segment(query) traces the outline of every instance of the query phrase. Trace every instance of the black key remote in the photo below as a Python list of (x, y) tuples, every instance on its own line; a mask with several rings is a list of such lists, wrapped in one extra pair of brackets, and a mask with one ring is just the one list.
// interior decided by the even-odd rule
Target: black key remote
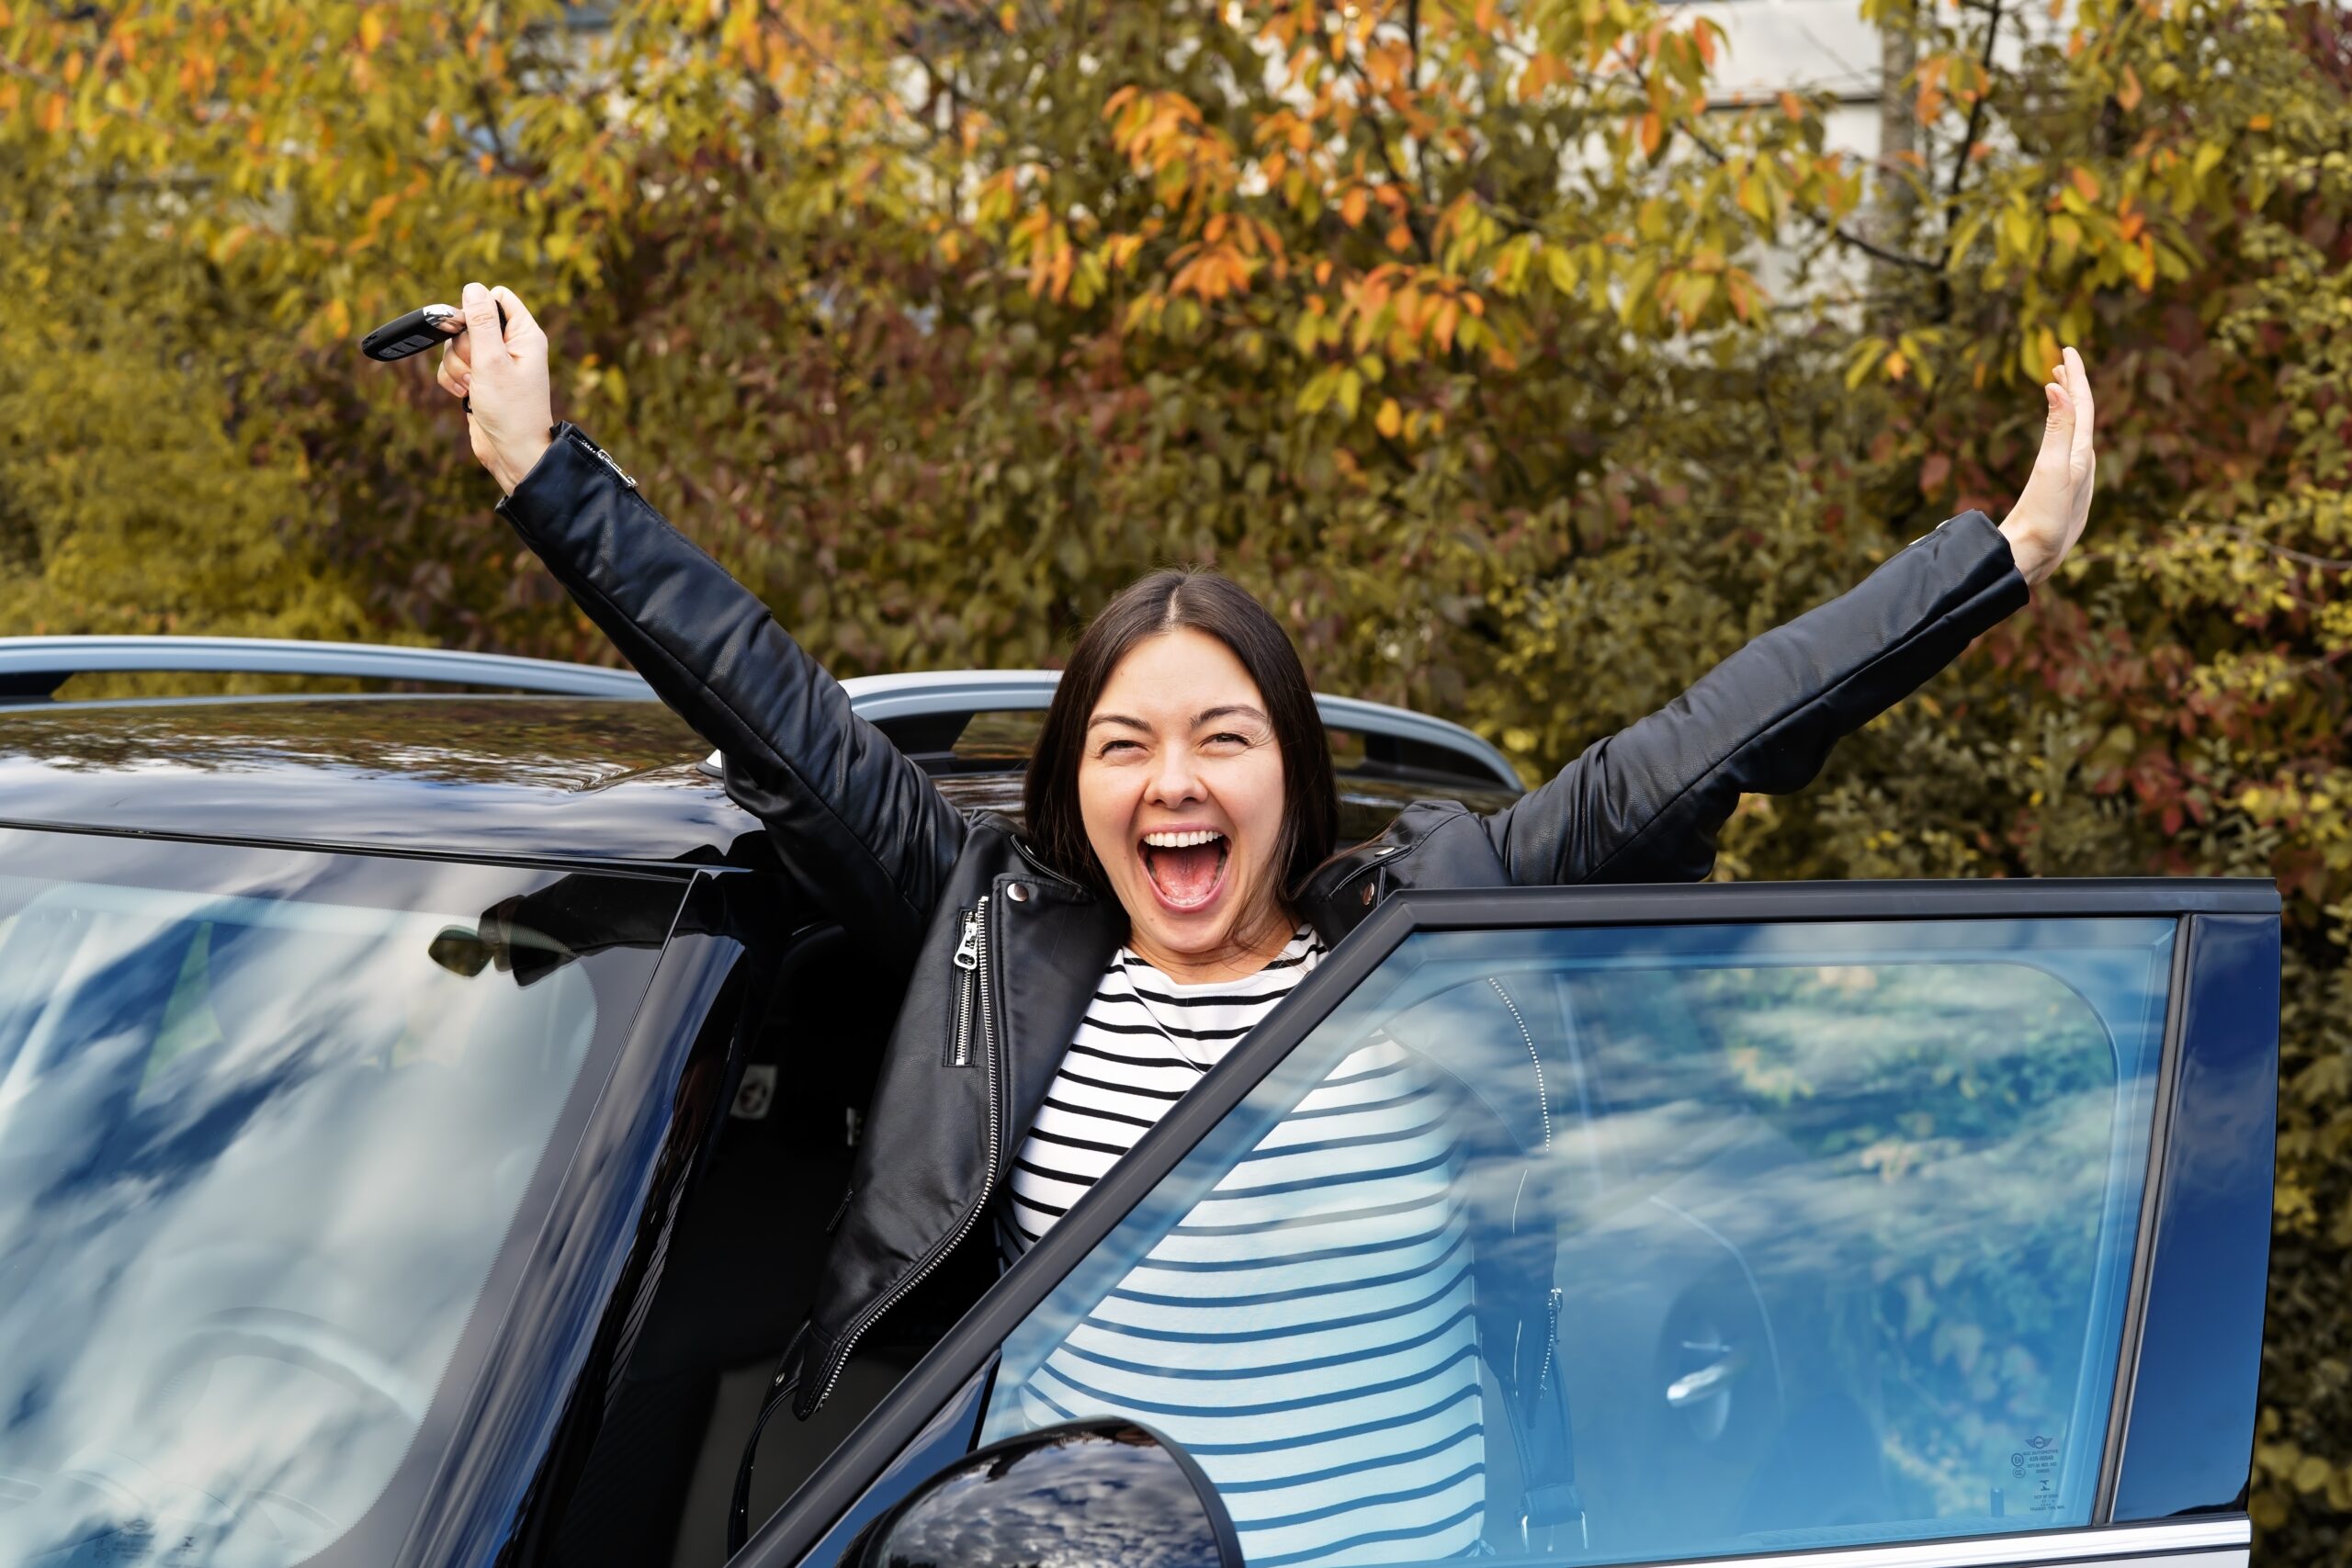
[[(383, 362), (397, 361), (449, 340), (466, 330), (466, 318), (459, 309), (445, 304), (427, 304), (368, 333), (361, 341), (361, 350), (368, 357)], [(507, 321), (502, 304), (497, 309), (502, 330)]]

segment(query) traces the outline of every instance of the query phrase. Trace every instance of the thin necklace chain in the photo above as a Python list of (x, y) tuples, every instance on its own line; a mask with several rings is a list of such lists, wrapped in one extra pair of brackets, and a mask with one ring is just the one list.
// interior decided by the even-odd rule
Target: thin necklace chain
[[(1172, 1031), (1135, 980), (1132, 971), (1123, 963), (1119, 967), (1133, 998), (1172, 1051), (1187, 1065), (1203, 1073), (1214, 1065), (1194, 1055), (1182, 1041), (1178, 1032)], [(1250, 976), (1237, 976), (1235, 983), (1249, 979), (1284, 956), (1306, 933), (1303, 928), (1295, 931), (1277, 953)], [(1157, 976), (1161, 973), (1130, 947), (1123, 949), (1123, 956), (1132, 958)], [(1187, 984), (1163, 976), (1170, 984), (1180, 986)], [(1228, 1051), (1235, 1042), (1227, 1042)]]

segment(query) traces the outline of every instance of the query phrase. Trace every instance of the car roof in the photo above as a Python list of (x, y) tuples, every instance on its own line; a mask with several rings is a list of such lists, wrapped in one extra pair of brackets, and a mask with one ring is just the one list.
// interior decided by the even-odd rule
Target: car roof
[[(457, 694), (189, 698), (59, 703), (41, 700), (62, 655), (52, 646), (0, 711), (0, 823), (399, 852), (583, 862), (760, 863), (767, 858), (756, 819), (728, 798), (706, 745), (628, 671), (529, 660), (519, 675), (541, 689), (526, 695)], [(986, 671), (857, 678), (843, 682), (854, 706), (925, 767), (960, 808), (1017, 811), (1028, 739), (1054, 689), (1054, 671)], [(1359, 739), (1340, 766), (1343, 810), (1362, 825), (1414, 799), (1442, 794), (1489, 807), (1518, 793), (1500, 753), (1459, 727), (1378, 705), (1321, 697), (1326, 722)], [(111, 668), (262, 667), (296, 673), (284, 649), (429, 656), (438, 651), (363, 649), (354, 645), (247, 644), (266, 657), (209, 666), (178, 651), (199, 639), (111, 639), (137, 657)], [(463, 668), (424, 679), (501, 680), (494, 656), (466, 655)], [(0, 682), (26, 645), (74, 639), (0, 639)], [(382, 663), (322, 672), (413, 675)], [(104, 666), (104, 649), (81, 649), (74, 656)], [(583, 671), (568, 694), (564, 671)]]

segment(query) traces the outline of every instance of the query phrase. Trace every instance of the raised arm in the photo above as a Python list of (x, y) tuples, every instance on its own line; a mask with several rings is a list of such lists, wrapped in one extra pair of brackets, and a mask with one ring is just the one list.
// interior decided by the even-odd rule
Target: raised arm
[(1748, 643), (1662, 709), (1592, 746), (1544, 786), (1485, 822), (1513, 881), (1520, 884), (1700, 880), (1713, 868), (1718, 833), (1743, 793), (1787, 794), (1815, 777), (1834, 743), (1922, 684), (1987, 628), (2029, 601), (2029, 584), (2048, 577), (2079, 536), (2087, 514), (2093, 475), (2091, 389), (2078, 356), (2070, 349), (2044, 392), (2050, 408), (2044, 441), (2019, 504), (1997, 528), (1981, 512), (1961, 513), (1898, 553), (1852, 591)]
[[(443, 385), (466, 399), (477, 454), (508, 492), (496, 508), (665, 702), (723, 755), (728, 793), (765, 823), (789, 874), (822, 908), (895, 954), (913, 953), (965, 834), (965, 824), (924, 773), (852, 709), (845, 691), (775, 623), (763, 604), (665, 521), (608, 456), (575, 426), (547, 423), (546, 339), (519, 300), (503, 288), (506, 355), (453, 356), (442, 368)], [(469, 340), (500, 342), (492, 297), (468, 285)]]

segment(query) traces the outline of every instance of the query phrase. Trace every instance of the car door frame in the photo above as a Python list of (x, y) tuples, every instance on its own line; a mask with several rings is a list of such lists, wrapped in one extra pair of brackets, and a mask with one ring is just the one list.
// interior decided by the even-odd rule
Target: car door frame
[[(660, 1260), (687, 1186), (735, 1088), (728, 1074), (741, 1032), (764, 1003), (764, 971), (775, 944), (774, 890), (763, 878), (730, 867), (621, 868), (681, 888), (674, 915), (660, 936), (658, 956), (605, 1074), (577, 1085), (547, 1150), (522, 1214), (541, 1219), (537, 1233), (510, 1235), (466, 1333), (484, 1337), (483, 1369), (452, 1417), (436, 1472), (395, 1562), (398, 1568), (461, 1562), (541, 1562), (604, 1415), (612, 1381), (625, 1364), (637, 1312), (660, 1281)], [(582, 864), (566, 869), (608, 874), (614, 868)]]
[[(2168, 985), (2158, 1087), (2151, 1107), (2147, 1176), (2093, 1523), (2086, 1529), (1790, 1552), (1814, 1562), (1931, 1564), (1962, 1543), (1967, 1562), (2054, 1562), (2217, 1550), (2242, 1562), (2267, 1271), (2277, 1085), (2279, 893), (2261, 879), (2122, 878), (1642, 886), (1400, 891), (1385, 900), (1233, 1051), (1212, 1069), (978, 1302), (729, 1562), (731, 1568), (828, 1568), (848, 1534), (971, 1444), (1001, 1343), (1264, 1077), (1417, 932), (1607, 926), (2160, 916), (2181, 922)], [(2199, 1444), (2219, 1409), (2224, 1431)], [(2022, 1538), (2036, 1542), (2027, 1552), (2001, 1550)]]

